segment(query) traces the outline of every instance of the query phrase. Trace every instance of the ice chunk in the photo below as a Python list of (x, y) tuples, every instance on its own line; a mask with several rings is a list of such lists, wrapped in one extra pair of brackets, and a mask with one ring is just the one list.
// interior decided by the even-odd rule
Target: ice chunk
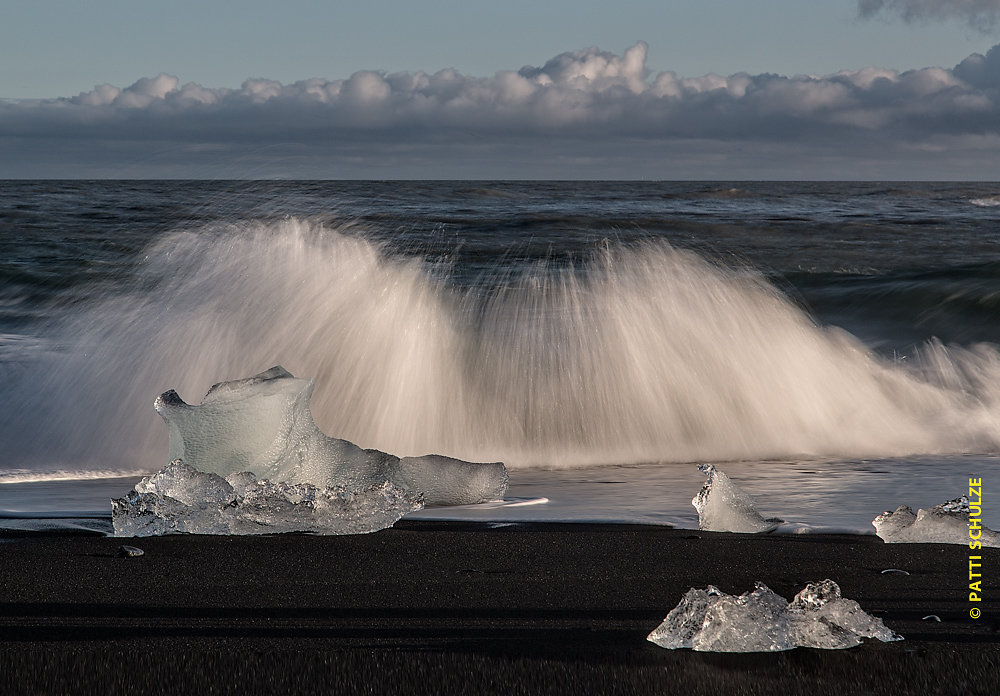
[(722, 593), (715, 587), (710, 585), (704, 590), (692, 588), (683, 596), (679, 604), (667, 615), (662, 623), (646, 638), (667, 649), (694, 648), (694, 637), (699, 634), (709, 608)]
[(771, 652), (787, 650), (796, 647), (792, 641), (786, 616), (787, 601), (759, 582), (753, 591), (736, 597), (723, 593), (718, 594), (707, 608), (700, 630), (692, 638), (692, 648), (697, 651), (716, 652)]
[(730, 532), (746, 532), (753, 533), (770, 531), (776, 528), (781, 520), (763, 518), (756, 510), (752, 498), (732, 482), (726, 474), (709, 464), (701, 464), (698, 468), (708, 476), (703, 487), (692, 502), (698, 513), (700, 529), (707, 531)]
[(827, 579), (817, 583), (810, 583), (794, 597), (788, 608), (792, 641), (796, 646), (831, 649), (848, 648), (860, 644), (862, 638), (876, 638), (884, 642), (902, 640), (901, 636), (887, 628), (881, 620), (864, 612), (857, 602), (842, 597), (839, 586), (832, 580)]
[(669, 649), (688, 648), (698, 651), (725, 652), (774, 652), (800, 647), (843, 649), (860, 644), (862, 638), (877, 638), (883, 641), (902, 640), (900, 636), (885, 627), (881, 620), (866, 614), (856, 602), (842, 598), (839, 586), (830, 579), (809, 584), (789, 603), (762, 583), (758, 583), (753, 591), (736, 597), (721, 592), (711, 585), (705, 590), (691, 589), (647, 639), (656, 644)]
[(126, 496), (112, 501), (112, 517), (115, 536), (149, 536), (178, 533), (207, 534), (261, 534), (291, 532), (311, 532), (323, 534), (360, 534), (387, 528), (404, 515), (422, 507), (419, 496), (405, 491), (386, 481), (363, 490), (353, 491), (340, 487), (319, 487), (304, 483), (288, 484), (259, 480), (250, 472), (239, 472), (225, 478), (213, 473), (200, 472), (180, 460), (174, 460), (160, 472), (144, 479)]
[[(963, 496), (927, 509), (919, 509), (915, 515), (909, 506), (900, 505), (893, 511), (886, 511), (875, 518), (872, 523), (878, 536), (888, 543), (935, 543), (968, 544), (970, 540), (969, 515), (970, 511), (968, 498)], [(983, 526), (978, 532), (980, 541), (984, 547), (1000, 547), (1000, 533)]]
[(186, 404), (172, 389), (156, 399), (154, 407), (167, 423), (169, 434), (169, 460), (180, 459), (199, 471), (216, 473), (223, 476), (245, 471), (270, 480), (291, 483), (309, 483), (320, 487), (341, 486), (355, 491), (388, 481), (401, 488), (422, 495), (427, 505), (464, 505), (502, 499), (509, 481), (503, 463), (471, 463), (439, 455), (400, 458), (377, 450), (360, 448), (349, 441), (328, 437), (315, 426), (309, 404), (315, 381), (296, 378), (279, 366), (249, 378), (213, 385), (199, 406)]

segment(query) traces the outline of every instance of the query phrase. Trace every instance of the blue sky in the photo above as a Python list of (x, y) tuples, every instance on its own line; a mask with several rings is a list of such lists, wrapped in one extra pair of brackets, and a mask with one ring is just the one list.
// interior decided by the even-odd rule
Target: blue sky
[(0, 176), (380, 177), (795, 178), (1000, 178), (1000, 52), (988, 53), (1000, 40), (997, 22), (1000, 0), (786, 0), (762, 4), (717, 0), (625, 3), (507, 0), (503, 3), (458, 1), (337, 3), (297, 0), (282, 2), (58, 2), (39, 0), (4, 8), (0, 29), (0, 140)]

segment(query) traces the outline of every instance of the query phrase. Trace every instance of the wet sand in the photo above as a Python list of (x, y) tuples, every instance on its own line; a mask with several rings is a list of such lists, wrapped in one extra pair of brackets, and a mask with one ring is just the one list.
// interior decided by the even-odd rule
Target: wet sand
[[(735, 535), (632, 525), (537, 524), (494, 527), (474, 524), (405, 522), (371, 535), (329, 537), (294, 535), (251, 537), (176, 536), (129, 540), (81, 534), (0, 532), (0, 694), (114, 692), (127, 688), (149, 692), (243, 694), (258, 691), (306, 693), (575, 694), (609, 693), (672, 694), (993, 694), (1000, 669), (1000, 550), (985, 550), (982, 617), (969, 618), (967, 547), (946, 545), (885, 544), (876, 537), (829, 535)], [(743, 593), (759, 579), (789, 600), (805, 583), (826, 578), (837, 581), (845, 594), (906, 638), (897, 644), (872, 641), (846, 651), (800, 649), (778, 654), (727, 655), (664, 650), (644, 640), (688, 589), (712, 584), (729, 593)], [(146, 552), (139, 558), (116, 557), (123, 542)], [(881, 573), (888, 568), (907, 570), (910, 575)]]

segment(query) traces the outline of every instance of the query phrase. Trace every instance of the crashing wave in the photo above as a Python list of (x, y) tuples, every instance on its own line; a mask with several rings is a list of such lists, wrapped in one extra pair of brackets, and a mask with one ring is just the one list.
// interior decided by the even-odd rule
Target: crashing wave
[(705, 590), (691, 588), (664, 620), (646, 639), (667, 649), (685, 648), (707, 652), (775, 652), (801, 647), (828, 649), (843, 649), (859, 645), (863, 638), (876, 638), (884, 642), (902, 640), (901, 636), (888, 629), (881, 620), (865, 613), (855, 601), (843, 598), (839, 587), (834, 581), (828, 579), (809, 584), (788, 603), (762, 583), (758, 583), (753, 591), (736, 597), (722, 592), (710, 584)]
[(115, 536), (142, 537), (181, 533), (223, 535), (239, 535), (305, 532), (324, 534), (356, 534), (372, 532), (389, 527), (404, 515), (423, 507), (419, 496), (405, 491), (388, 482), (355, 491), (342, 487), (320, 487), (304, 483), (288, 484), (259, 479), (250, 472), (234, 473), (224, 478), (216, 474), (201, 472), (179, 460), (174, 460), (156, 474), (142, 479), (126, 496), (112, 501), (112, 519)]
[[(933, 543), (966, 544), (970, 543), (970, 515), (969, 501), (966, 495), (927, 509), (919, 509), (915, 515), (911, 508), (905, 505), (900, 505), (893, 511), (886, 511), (876, 517), (872, 522), (878, 536), (888, 543)], [(977, 539), (986, 547), (1000, 547), (1000, 534), (982, 525)]]
[[(509, 466), (572, 467), (616, 463), (752, 460), (792, 457), (869, 458), (925, 453), (992, 452), (1000, 448), (1000, 353), (990, 347), (958, 348), (932, 343), (911, 361), (886, 361), (841, 329), (822, 327), (761, 276), (746, 268), (728, 269), (664, 244), (612, 245), (571, 268), (560, 262), (492, 267), (473, 286), (464, 285), (467, 268), (423, 262), (365, 238), (360, 228), (331, 229), (293, 219), (216, 227), (167, 234), (145, 251), (134, 283), (113, 292), (45, 339), (60, 346), (5, 392), (11, 405), (0, 419), (0, 437), (11, 459), (39, 468), (52, 463), (157, 471), (166, 461), (157, 454), (167, 446), (162, 427), (142, 405), (168, 381), (182, 394), (202, 394), (218, 376), (248, 376), (276, 358), (318, 380), (311, 410), (322, 431), (402, 456), (438, 451), (472, 461), (503, 461)], [(89, 394), (86, 409), (62, 394)]]
[(978, 207), (1000, 207), (1000, 197), (996, 196), (990, 197), (970, 199), (969, 203)]
[(314, 423), (309, 404), (315, 381), (295, 378), (279, 365), (252, 377), (219, 383), (210, 389), (199, 406), (186, 404), (172, 389), (156, 399), (154, 407), (167, 423), (169, 434), (169, 460), (180, 459), (197, 470), (226, 476), (243, 471), (274, 481), (309, 484), (323, 487), (342, 486), (355, 491), (386, 482), (422, 497), (426, 505), (454, 505), (475, 504), (504, 498), (509, 478), (503, 463), (473, 463), (438, 455), (400, 458), (375, 449), (362, 449), (351, 442), (326, 436)]

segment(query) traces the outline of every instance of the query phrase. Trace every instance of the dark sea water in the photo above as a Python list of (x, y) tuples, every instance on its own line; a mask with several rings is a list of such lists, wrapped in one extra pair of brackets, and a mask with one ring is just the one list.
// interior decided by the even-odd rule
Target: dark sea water
[(108, 514), (107, 500), (166, 463), (166, 429), (150, 404), (169, 387), (196, 404), (213, 382), (249, 376), (277, 364), (318, 382), (312, 404), (318, 425), (329, 434), (402, 455), (436, 452), (474, 460), (504, 460), (511, 469), (511, 498), (550, 502), (512, 507), (422, 513), (496, 519), (594, 519), (694, 524), (690, 501), (702, 482), (693, 462), (716, 461), (771, 514), (810, 526), (864, 530), (875, 514), (901, 503), (924, 507), (963, 494), (969, 473), (983, 473), (989, 523), (991, 481), (1000, 479), (1000, 184), (925, 183), (623, 182), (398, 182), (6, 181), (0, 189), (0, 515)]

